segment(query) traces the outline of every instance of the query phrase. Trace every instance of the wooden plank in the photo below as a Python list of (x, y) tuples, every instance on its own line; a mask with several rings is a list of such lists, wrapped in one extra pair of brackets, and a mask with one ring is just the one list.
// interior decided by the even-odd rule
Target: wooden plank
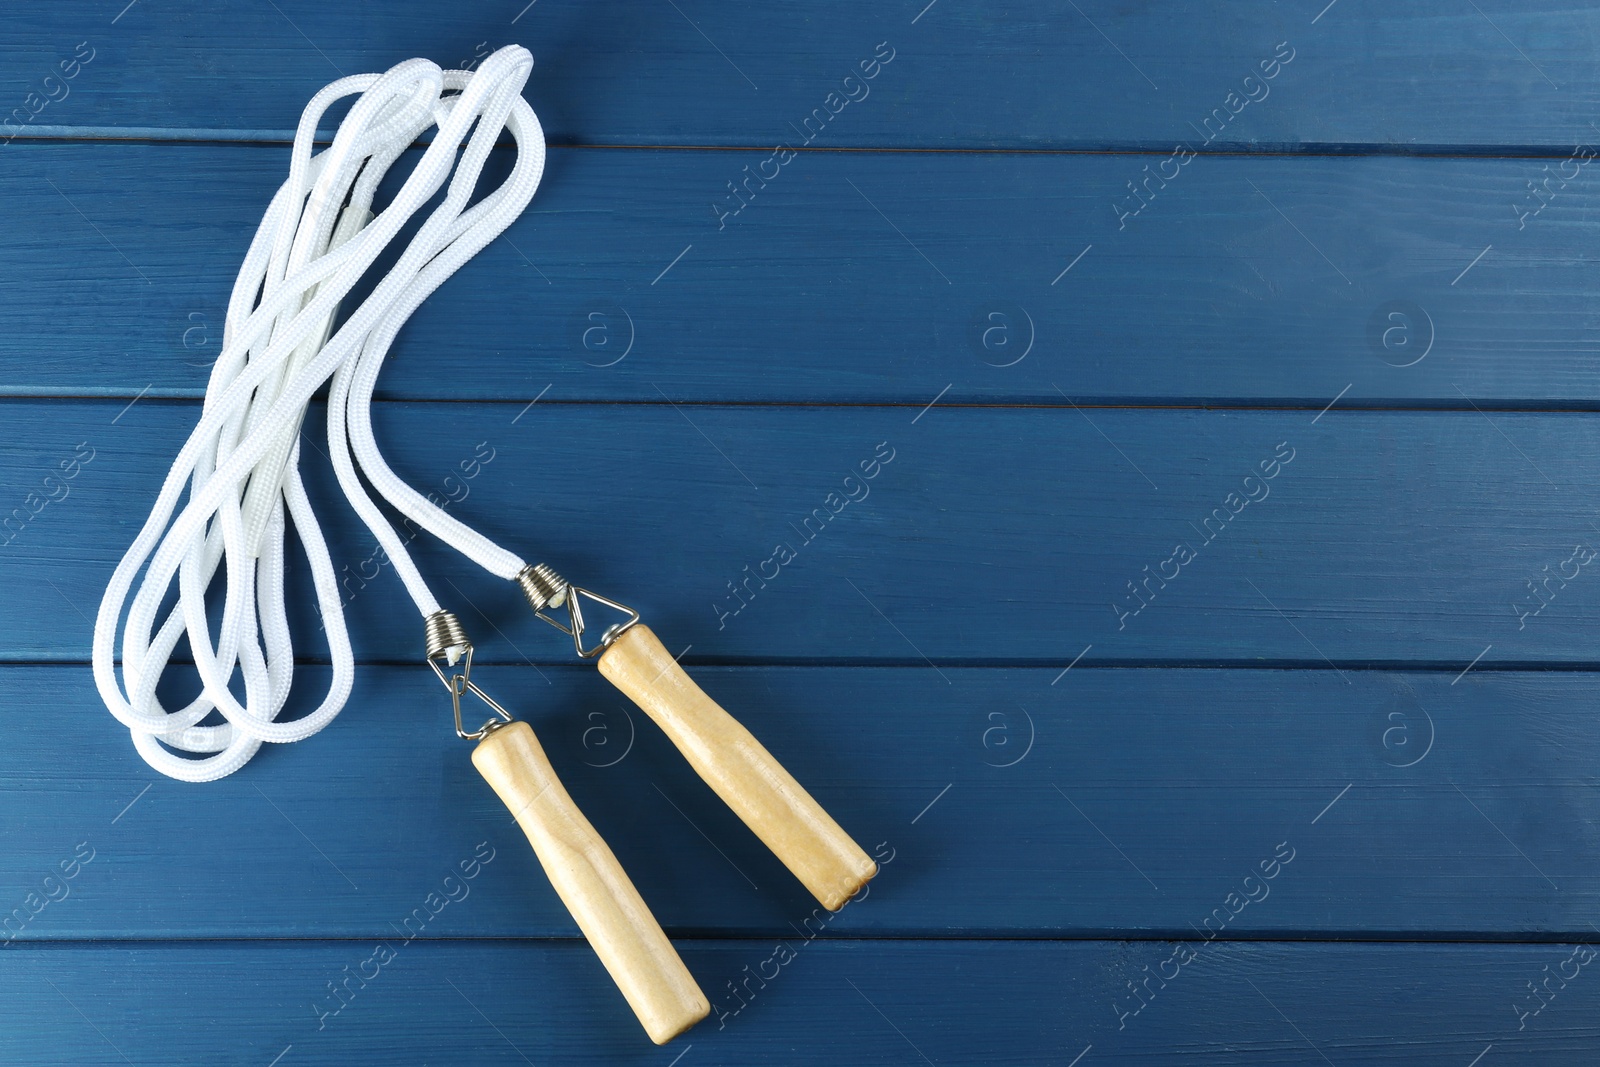
[[(478, 680), (533, 725), (570, 793), (610, 845), (663, 926), (675, 936), (782, 936), (812, 920), (843, 936), (1066, 936), (1423, 938), (1588, 937), (1600, 898), (1593, 770), (1600, 753), (1590, 674), (1475, 672), (1458, 684), (1442, 673), (1291, 671), (1107, 670), (1079, 666), (1062, 679), (1056, 670), (696, 667), (695, 676), (752, 730), (882, 866), (866, 897), (831, 919), (694, 773), (658, 729), (586, 668), (483, 667)], [(362, 668), (351, 704), (323, 734), (291, 747), (267, 749), (239, 774), (202, 786), (181, 785), (151, 772), (101, 705), (82, 667), (12, 668), (2, 700), (13, 739), (0, 754), (0, 785), (11, 798), (0, 815), (0, 915), (12, 940), (243, 937), (388, 938), (432, 893), (442, 914), (412, 932), (428, 937), (573, 936), (576, 931), (525, 842), (450, 730), (448, 698), (421, 665)], [(80, 848), (93, 856), (35, 915), (27, 897)], [(307, 689), (325, 684), (326, 671), (305, 667)]]
[[(1550, 165), (1541, 161), (1365, 158), (1197, 158), (1168, 168), (1181, 176), (1142, 207), (1126, 186), (1163, 161), (1124, 156), (813, 154), (721, 224), (710, 205), (751, 156), (735, 152), (558, 151), (531, 211), (430, 300), (404, 330), (382, 382), (387, 397), (584, 400), (927, 402), (948, 386), (947, 402), (1076, 404), (1286, 404), (1319, 409), (1338, 394), (1345, 405), (1595, 406), (1593, 281), (1584, 267), (1596, 238), (1588, 163), (1545, 204), (1525, 188)], [(15, 144), (0, 189), (16, 209), (0, 240), (9, 286), (0, 313), (0, 380), (11, 394), (200, 395), (221, 341), (221, 318), (238, 264), (287, 161), (281, 148)]]
[[(404, 944), (376, 963), (372, 943), (303, 942), (32, 949), (18, 953), (0, 975), (0, 986), (24, 1024), (6, 1028), (0, 1041), (10, 1063), (100, 1063), (261, 1064), (440, 1062), (504, 1063), (685, 1064), (949, 1063), (1093, 1065), (1187, 1061), (1221, 1065), (1408, 1064), (1460, 1067), (1472, 1061), (1590, 1065), (1600, 998), (1592, 947), (1568, 945), (1298, 945), (1243, 943), (1205, 946), (1162, 987), (1154, 977), (1143, 1009), (1118, 1020), (1135, 1000), (1127, 985), (1155, 972), (1180, 947), (1167, 943), (880, 942), (802, 941), (792, 935), (781, 967), (772, 941), (683, 943), (685, 960), (725, 1009), (664, 1050), (647, 1043), (587, 948), (576, 943)], [(1537, 1002), (1525, 987), (1559, 971), (1574, 977)], [(327, 983), (347, 980), (349, 993), (336, 1016)], [(747, 980), (751, 994), (737, 1002), (726, 985)], [(1518, 1017), (1526, 1003), (1545, 1003), (1538, 1015)]]
[[(1585, 414), (981, 409), (486, 405), (380, 404), (377, 430), (395, 469), (490, 536), (582, 584), (636, 605), (675, 653), (693, 643), (690, 662), (1002, 663), (1064, 666), (1092, 643), (1091, 664), (1429, 665), (1435, 669), (1593, 663), (1600, 604), (1585, 574), (1596, 533), (1585, 487), (1594, 483), (1600, 422)], [(0, 517), (10, 522), (0, 596), (35, 610), (0, 613), (0, 647), (8, 660), (83, 660), (103, 583), (133, 537), (194, 418), (197, 405), (146, 400), (0, 402), (13, 444), (0, 451)], [(410, 662), (421, 650), (421, 626), (364, 529), (343, 504), (325, 460), (307, 445), (304, 466), (336, 552), (359, 656)], [(571, 644), (530, 617), (519, 593), (421, 535), (414, 542), (423, 571), (477, 634), (484, 661), (566, 662)], [(320, 654), (303, 565), (291, 568), (302, 655)], [(68, 482), (51, 474), (84, 448), (94, 455)]]
[[(306, 98), (339, 75), (382, 69), (413, 54), (460, 66), (514, 40), (529, 45), (538, 61), (527, 94), (558, 143), (771, 145), (803, 141), (807, 117), (838, 110), (811, 138), (824, 147), (1067, 147), (1215, 142), (1256, 149), (1348, 142), (1406, 149), (1419, 145), (1565, 146), (1588, 141), (1598, 83), (1590, 43), (1600, 31), (1600, 14), (1554, 0), (1417, 10), (1368, 0), (1278, 6), (1237, 2), (1181, 11), (1090, 2), (1072, 10), (1047, 3), (905, 4), (890, 10), (833, 2), (763, 9), (697, 4), (598, 9), (569, 0), (503, 0), (469, 12), (406, 0), (385, 5), (381, 14), (295, 0), (238, 10), (220, 10), (195, 0), (161, 5), (101, 2), (17, 12), (0, 53), (18, 126), (34, 135), (93, 132), (215, 137), (283, 137), (293, 128)], [(93, 57), (63, 88), (43, 81), (85, 41)], [(880, 52), (895, 58), (866, 83), (844, 81)]]

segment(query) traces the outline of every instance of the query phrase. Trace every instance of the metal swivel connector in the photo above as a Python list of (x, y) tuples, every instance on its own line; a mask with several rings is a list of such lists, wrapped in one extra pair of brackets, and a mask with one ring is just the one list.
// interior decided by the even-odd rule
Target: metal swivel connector
[[(620, 635), (640, 620), (640, 614), (632, 608), (586, 589), (570, 584), (549, 566), (543, 563), (524, 567), (515, 577), (528, 602), (538, 617), (572, 637), (577, 654), (583, 658), (591, 658), (601, 653)], [(584, 597), (627, 615), (626, 619), (608, 626), (594, 646), (586, 648), (584, 644), (585, 622), (580, 602)], [(545, 608), (558, 608), (566, 606), (569, 622), (564, 623), (545, 613)]]
[[(457, 736), (466, 740), (481, 740), (494, 730), (513, 721), (513, 717), (500, 705), (471, 680), (473, 646), (456, 616), (448, 611), (440, 610), (425, 618), (426, 661), (451, 694)], [(487, 721), (474, 732), (465, 731), (462, 719), (461, 697), (469, 692), (476, 696), (498, 716)], [(447, 668), (455, 668), (460, 667), (447, 674)]]

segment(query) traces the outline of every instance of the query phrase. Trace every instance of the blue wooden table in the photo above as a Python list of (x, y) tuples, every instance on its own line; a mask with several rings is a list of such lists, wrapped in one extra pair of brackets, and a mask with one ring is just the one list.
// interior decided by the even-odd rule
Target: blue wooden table
[[(1585, 1064), (1600, 1062), (1600, 653), (1600, 375), (1600, 12), (1546, 1), (1401, 5), (1370, 0), (1162, 5), (916, 0), (904, 5), (507, 2), (481, 6), (96, 0), (8, 11), (0, 39), (0, 594), (6, 742), (0, 749), (0, 1057), (6, 1064), (1113, 1064)], [(396, 470), (496, 538), (639, 606), (710, 693), (734, 710), (882, 864), (868, 897), (831, 916), (815, 903), (645, 720), (497, 583), (418, 538), (419, 558), (480, 637), (480, 668), (536, 727), (569, 788), (632, 875), (713, 1003), (713, 1017), (665, 1049), (648, 1043), (449, 726), (398, 585), (315, 454), (306, 469), (337, 557), (361, 669), (352, 703), (326, 732), (204, 786), (152, 773), (98, 701), (88, 671), (89, 618), (198, 408), (237, 264), (286, 163), (299, 108), (325, 82), (420, 55), (456, 67), (517, 41), (537, 57), (527, 92), (553, 148), (528, 213), (434, 296), (401, 335), (381, 386), (377, 428)], [(317, 618), (304, 606), (295, 621), (309, 688), (327, 666)], [(832, 504), (863, 460), (879, 467), (866, 492)]]

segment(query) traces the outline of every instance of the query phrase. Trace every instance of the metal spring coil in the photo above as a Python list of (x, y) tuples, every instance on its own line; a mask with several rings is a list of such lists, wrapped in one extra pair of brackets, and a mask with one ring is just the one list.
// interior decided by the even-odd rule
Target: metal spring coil
[(453, 648), (463, 652), (471, 648), (471, 643), (457, 617), (450, 611), (440, 610), (428, 616), (424, 621), (427, 653), (430, 658), (441, 655), (446, 655)]
[(541, 563), (536, 565), (526, 566), (514, 576), (531, 607), (537, 612), (548, 606), (559, 607), (565, 600), (568, 590), (568, 583), (548, 565)]

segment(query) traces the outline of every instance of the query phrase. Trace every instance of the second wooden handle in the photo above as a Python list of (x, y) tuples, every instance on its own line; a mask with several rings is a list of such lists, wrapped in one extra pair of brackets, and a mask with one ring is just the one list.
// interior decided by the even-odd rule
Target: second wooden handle
[(710, 1013), (707, 1000), (608, 846), (580, 811), (562, 785), (528, 724), (517, 720), (488, 734), (473, 751), (473, 762), (521, 825), (554, 888), (654, 1042), (662, 1045)]
[(599, 660), (599, 671), (647, 713), (679, 748), (696, 771), (830, 911), (840, 909), (877, 871), (876, 865), (751, 733), (701, 690), (647, 627), (637, 623), (621, 634)]

